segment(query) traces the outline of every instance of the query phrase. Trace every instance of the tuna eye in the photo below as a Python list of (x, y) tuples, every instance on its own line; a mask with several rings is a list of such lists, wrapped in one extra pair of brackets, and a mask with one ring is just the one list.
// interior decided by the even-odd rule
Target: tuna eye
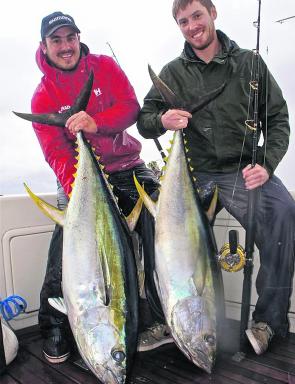
[(112, 358), (116, 361), (116, 362), (121, 363), (124, 361), (126, 356), (124, 352), (119, 350), (113, 350), (111, 353)]
[(212, 335), (205, 335), (204, 337), (204, 341), (210, 346), (214, 346), (215, 344), (215, 337)]

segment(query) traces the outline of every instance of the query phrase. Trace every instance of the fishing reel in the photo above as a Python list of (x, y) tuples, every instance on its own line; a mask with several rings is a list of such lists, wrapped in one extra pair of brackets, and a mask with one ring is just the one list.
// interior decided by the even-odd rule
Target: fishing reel
[(242, 246), (238, 242), (238, 232), (235, 230), (230, 230), (229, 233), (229, 242), (224, 244), (219, 253), (218, 257), (218, 261), (222, 269), (228, 272), (237, 272), (244, 268), (246, 262), (246, 258), (245, 251)]

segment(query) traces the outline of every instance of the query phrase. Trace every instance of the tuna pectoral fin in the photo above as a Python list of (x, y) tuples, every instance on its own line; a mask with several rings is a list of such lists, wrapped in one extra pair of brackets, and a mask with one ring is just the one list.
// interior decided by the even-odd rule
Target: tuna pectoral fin
[(218, 196), (218, 191), (216, 186), (214, 193), (209, 207), (206, 213), (206, 215), (210, 223), (212, 223), (214, 218), (217, 204)]
[(144, 204), (148, 210), (155, 219), (156, 216), (156, 209), (157, 205), (156, 204), (145, 191), (138, 181), (134, 173), (134, 180), (136, 188), (139, 194), (141, 199), (142, 199)]
[(58, 298), (48, 298), (48, 301), (51, 306), (60, 312), (66, 315), (67, 315), (67, 310), (64, 303), (64, 299), (60, 297)]
[(137, 201), (137, 202), (132, 211), (126, 218), (126, 221), (130, 231), (133, 232), (136, 225), (141, 212), (143, 202), (141, 196)]
[(25, 183), (24, 182), (24, 186), (27, 192), (32, 199), (35, 203), (40, 209), (43, 213), (58, 224), (62, 226), (63, 226), (64, 222), (64, 220), (65, 212), (60, 210), (53, 206), (47, 203), (42, 199), (35, 195)]
[(199, 296), (202, 296), (203, 294), (204, 289), (205, 285), (208, 266), (205, 259), (201, 256), (203, 255), (201, 253), (197, 259), (196, 264), (195, 271), (192, 277), (193, 283)]
[(111, 276), (110, 272), (108, 259), (107, 252), (104, 246), (104, 244), (100, 244), (101, 248), (100, 247), (101, 261), (101, 269), (103, 277), (103, 283), (100, 287), (99, 291), (101, 302), (106, 306), (108, 306), (110, 302), (111, 298)]

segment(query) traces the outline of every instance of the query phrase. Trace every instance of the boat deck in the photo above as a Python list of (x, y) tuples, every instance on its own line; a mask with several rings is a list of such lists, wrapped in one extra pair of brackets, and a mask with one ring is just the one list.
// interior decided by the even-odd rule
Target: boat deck
[[(227, 334), (221, 344), (221, 352), (217, 358), (213, 374), (209, 375), (196, 367), (180, 352), (174, 344), (168, 344), (152, 351), (137, 354), (128, 384), (140, 384), (144, 383), (165, 384), (171, 383), (186, 384), (198, 383), (203, 384), (234, 384), (238, 383), (253, 384), (260, 383), (277, 384), (282, 383), (295, 384), (295, 334), (291, 334), (283, 341), (274, 339), (268, 352), (261, 356), (257, 356), (251, 350), (242, 361), (238, 362), (233, 358), (238, 345), (238, 322), (231, 322), (229, 326), (230, 334)], [(42, 340), (37, 328), (32, 327), (18, 333), (20, 348), (17, 358), (7, 367), (7, 371), (0, 379), (0, 384), (98, 384), (99, 382), (90, 372), (76, 366), (74, 362), (79, 356), (74, 356), (68, 361), (62, 364), (51, 365), (43, 357), (41, 352)]]

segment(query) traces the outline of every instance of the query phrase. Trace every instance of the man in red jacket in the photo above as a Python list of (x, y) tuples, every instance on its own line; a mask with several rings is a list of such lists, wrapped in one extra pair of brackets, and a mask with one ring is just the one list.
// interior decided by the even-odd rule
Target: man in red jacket
[[(87, 80), (91, 71), (95, 74), (92, 91), (86, 111), (78, 112), (69, 118), (65, 128), (32, 123), (46, 160), (57, 176), (58, 182), (58, 208), (65, 208), (72, 187), (76, 152), (75, 151), (75, 135), (82, 130), (109, 175), (109, 180), (113, 186), (123, 213), (127, 215), (132, 209), (138, 197), (133, 180), (134, 173), (150, 195), (157, 191), (159, 185), (154, 173), (146, 167), (140, 156), (141, 143), (128, 134), (126, 129), (135, 123), (140, 108), (133, 88), (124, 73), (111, 57), (91, 54), (87, 46), (80, 42), (80, 31), (71, 16), (59, 12), (55, 12), (43, 18), (41, 26), (41, 42), (36, 54), (37, 64), (44, 75), (32, 98), (32, 113), (42, 113), (63, 112), (71, 107), (84, 84)], [(66, 317), (49, 306), (47, 298), (61, 296), (61, 276), (62, 228), (56, 226), (50, 245), (46, 275), (41, 292), (40, 300), (39, 324), (44, 338), (43, 351), (46, 358), (53, 363), (64, 362), (69, 356), (70, 351), (69, 340), (69, 327)], [(167, 336), (165, 325), (158, 325), (149, 329), (140, 336), (139, 350), (147, 350), (171, 341), (171, 337)], [(153, 222), (144, 210), (138, 225), (139, 231), (146, 234), (142, 236), (145, 258), (153, 259), (152, 249)], [(153, 303), (157, 306), (157, 297)]]

